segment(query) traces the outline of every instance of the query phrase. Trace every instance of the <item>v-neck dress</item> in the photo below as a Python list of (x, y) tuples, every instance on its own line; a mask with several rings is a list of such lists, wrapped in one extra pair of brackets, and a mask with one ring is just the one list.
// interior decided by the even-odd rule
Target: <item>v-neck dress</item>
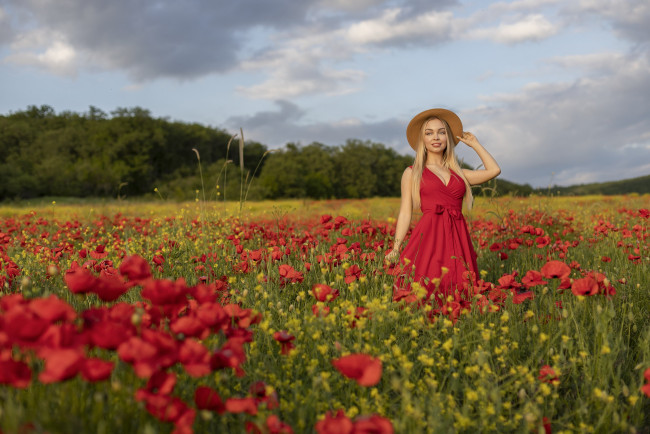
[[(408, 242), (400, 257), (400, 275), (396, 282), (395, 298), (398, 299), (411, 296), (411, 282), (418, 282), (427, 289), (428, 295), (439, 294), (438, 298), (440, 302), (448, 295), (454, 295), (458, 290), (462, 295), (469, 296), (467, 283), (474, 281), (477, 275), (477, 258), (462, 211), (462, 200), (467, 186), (460, 176), (450, 169), (451, 176), (447, 185), (429, 169), (424, 168), (420, 188), (422, 217), (413, 229)], [(443, 273), (444, 267), (448, 270)]]

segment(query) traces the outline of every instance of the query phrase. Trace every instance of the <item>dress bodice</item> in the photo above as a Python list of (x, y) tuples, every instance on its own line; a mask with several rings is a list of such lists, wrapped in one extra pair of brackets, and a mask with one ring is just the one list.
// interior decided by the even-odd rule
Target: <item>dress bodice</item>
[(450, 169), (450, 177), (449, 182), (446, 186), (441, 178), (425, 167), (422, 176), (420, 185), (421, 209), (423, 213), (432, 211), (436, 212), (440, 206), (452, 210), (460, 212), (462, 209), (462, 200), (466, 190), (466, 185), (460, 176)]

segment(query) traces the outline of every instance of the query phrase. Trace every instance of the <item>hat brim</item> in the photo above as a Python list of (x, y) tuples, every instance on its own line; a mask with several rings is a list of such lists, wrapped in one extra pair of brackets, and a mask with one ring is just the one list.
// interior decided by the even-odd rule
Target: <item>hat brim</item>
[(406, 132), (407, 140), (412, 148), (417, 151), (417, 146), (421, 132), (423, 123), (428, 119), (432, 117), (436, 117), (447, 122), (451, 130), (453, 142), (455, 146), (459, 140), (456, 136), (462, 136), (463, 128), (460, 118), (452, 111), (440, 108), (436, 108), (432, 109), (426, 110), (418, 114), (412, 119), (407, 127)]

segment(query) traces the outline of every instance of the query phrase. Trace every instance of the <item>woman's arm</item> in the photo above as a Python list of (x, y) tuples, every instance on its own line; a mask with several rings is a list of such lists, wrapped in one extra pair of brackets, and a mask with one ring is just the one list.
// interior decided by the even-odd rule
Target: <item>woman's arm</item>
[(501, 170), (497, 162), (489, 153), (478, 141), (476, 137), (471, 133), (467, 132), (463, 132), (463, 135), (458, 138), (469, 146), (477, 153), (483, 164), (484, 169), (480, 170), (475, 170), (463, 169), (463, 173), (470, 185), (476, 185), (481, 184), (494, 178), (500, 174)]
[(406, 168), (401, 179), (401, 198), (400, 209), (396, 224), (395, 239), (392, 250), (386, 255), (386, 260), (392, 260), (399, 256), (399, 250), (402, 242), (409, 228), (412, 216), (412, 198), (411, 194), (412, 170), (411, 168)]

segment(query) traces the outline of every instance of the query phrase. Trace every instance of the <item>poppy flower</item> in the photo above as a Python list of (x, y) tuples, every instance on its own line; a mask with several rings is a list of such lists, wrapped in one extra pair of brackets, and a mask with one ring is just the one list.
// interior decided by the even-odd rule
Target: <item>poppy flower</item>
[(287, 424), (283, 422), (279, 419), (277, 415), (269, 415), (266, 420), (265, 425), (266, 423), (267, 432), (270, 434), (293, 434), (292, 428)]
[(45, 361), (45, 369), (39, 375), (39, 380), (43, 383), (51, 383), (64, 381), (73, 377), (82, 369), (85, 360), (83, 355), (79, 350), (73, 349), (48, 349), (38, 353)]
[(356, 280), (363, 276), (361, 273), (362, 272), (361, 268), (357, 265), (353, 264), (345, 270), (345, 274), (346, 276), (344, 280), (347, 284), (351, 283)]
[(542, 275), (547, 278), (558, 278), (563, 279), (568, 278), (571, 271), (570, 267), (563, 262), (555, 260), (552, 260), (543, 265), (540, 271)]
[(377, 415), (372, 415), (370, 416), (365, 416), (357, 417), (354, 422), (354, 434), (394, 434), (394, 429), (390, 420)]
[(145, 407), (148, 412), (162, 422), (171, 422), (176, 423), (189, 411), (191, 411), (183, 401), (176, 397), (169, 395), (160, 395), (145, 391), (141, 389), (136, 394), (136, 399), (139, 401), (145, 401)]
[(81, 370), (81, 374), (84, 379), (89, 382), (103, 381), (110, 377), (111, 374), (114, 367), (114, 363), (110, 361), (106, 361), (98, 358), (90, 358), (85, 360), (82, 366)]
[(186, 337), (198, 337), (205, 338), (209, 332), (203, 322), (193, 315), (189, 315), (187, 316), (183, 316), (176, 319), (170, 324), (170, 328), (176, 335), (181, 334)]
[(325, 302), (335, 300), (339, 295), (339, 291), (325, 284), (314, 284), (312, 287), (312, 293), (317, 300), (321, 302)]
[(105, 251), (105, 246), (103, 245), (98, 245), (94, 250), (90, 252), (90, 256), (95, 259), (102, 259), (108, 256), (108, 252)]
[(354, 426), (352, 420), (347, 417), (342, 409), (339, 409), (334, 417), (329, 410), (326, 414), (324, 419), (316, 423), (315, 427), (317, 434), (352, 434)]
[(155, 306), (180, 304), (184, 304), (187, 299), (187, 293), (188, 291), (183, 278), (173, 281), (167, 279), (151, 280), (146, 281), (141, 292), (142, 297), (150, 301)]
[(571, 286), (571, 290), (573, 294), (577, 296), (582, 295), (594, 295), (598, 293), (599, 289), (598, 282), (588, 275), (587, 277), (582, 278), (574, 280)]
[(540, 368), (538, 379), (543, 382), (551, 384), (558, 384), (559, 380), (558, 376), (554, 369), (548, 365), (545, 365)]
[(210, 354), (208, 349), (202, 344), (194, 339), (185, 339), (179, 348), (178, 355), (179, 361), (183, 366), (189, 375), (195, 377), (200, 377), (208, 374), (211, 372), (210, 363)]
[(90, 328), (85, 331), (90, 343), (98, 347), (113, 350), (117, 349), (121, 344), (135, 334), (135, 328), (129, 325), (129, 326), (111, 321), (103, 320), (100, 322), (95, 324)]
[(127, 292), (129, 288), (119, 275), (104, 275), (96, 281), (94, 288), (90, 292), (96, 293), (100, 300), (109, 302), (114, 301)]
[(314, 304), (313, 306), (312, 304), (312, 311), (315, 316), (324, 317), (326, 317), (330, 312), (330, 308), (327, 306), (319, 306), (318, 304)]
[(274, 389), (271, 393), (267, 393), (267, 385), (262, 381), (257, 381), (250, 386), (249, 390), (251, 395), (255, 400), (258, 407), (261, 403), (265, 403), (268, 410), (273, 410), (279, 406), (277, 393)]
[(291, 349), (295, 348), (295, 346), (292, 342), (296, 337), (290, 334), (285, 331), (279, 331), (274, 333), (273, 338), (281, 344), (281, 355), (288, 355)]
[(0, 384), (6, 384), (16, 388), (24, 388), (28, 387), (31, 380), (32, 373), (28, 365), (22, 361), (18, 361), (11, 359), (5, 360), (0, 360)]
[(342, 374), (348, 378), (353, 379), (361, 386), (374, 386), (380, 382), (382, 373), (382, 363), (380, 359), (364, 354), (351, 354), (332, 361), (333, 366)]
[(525, 300), (530, 299), (534, 299), (534, 293), (531, 291), (525, 291), (527, 292), (518, 293), (513, 296), (513, 304), (520, 304), (524, 302)]
[(198, 409), (203, 410), (207, 410), (214, 411), (221, 414), (225, 411), (225, 406), (220, 397), (218, 392), (207, 386), (199, 386), (195, 392), (194, 401)]
[(243, 347), (244, 340), (241, 338), (230, 338), (222, 347), (211, 356), (210, 361), (211, 370), (223, 369), (229, 367), (234, 369), (237, 376), (240, 377), (244, 376), (244, 372), (240, 365), (245, 362), (246, 356)]
[(139, 281), (147, 279), (152, 276), (149, 264), (144, 258), (136, 255), (128, 256), (122, 261), (118, 271), (130, 281)]
[(543, 285), (549, 283), (543, 279), (543, 275), (539, 271), (533, 270), (529, 270), (522, 279), (522, 282), (527, 289), (533, 286)]
[(177, 381), (176, 374), (164, 371), (165, 370), (159, 370), (152, 375), (148, 380), (145, 389), (141, 389), (155, 394), (162, 395), (168, 395), (172, 393)]
[(297, 271), (290, 265), (286, 264), (279, 265), (280, 283), (282, 285), (289, 283), (296, 283), (303, 282), (304, 278), (302, 273)]
[(66, 271), (64, 279), (70, 291), (76, 294), (81, 294), (86, 293), (93, 289), (98, 279), (88, 270), (79, 266), (74, 260), (71, 267), (71, 268)]
[(32, 342), (37, 340), (46, 330), (49, 326), (50, 322), (38, 316), (34, 313), (25, 305), (16, 305), (3, 315), (4, 323), (4, 331), (11, 341), (23, 341)]
[(241, 413), (245, 412), (251, 415), (257, 414), (257, 406), (254, 399), (251, 397), (247, 397), (245, 398), (230, 398), (226, 400), (225, 407), (228, 412), (233, 413)]
[(50, 322), (61, 321), (73, 321), (76, 317), (76, 313), (74, 309), (65, 302), (61, 300), (54, 295), (51, 295), (47, 298), (37, 298), (32, 300), (29, 304), (29, 309), (40, 317)]

